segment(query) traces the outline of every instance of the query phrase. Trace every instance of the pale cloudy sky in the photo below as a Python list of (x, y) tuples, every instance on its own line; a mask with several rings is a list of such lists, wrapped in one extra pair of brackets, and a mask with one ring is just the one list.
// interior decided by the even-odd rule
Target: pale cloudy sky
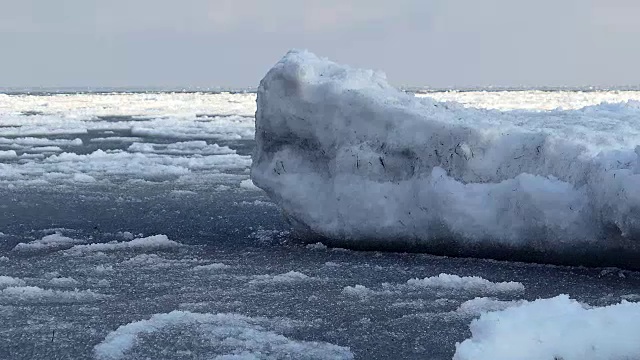
[(640, 85), (640, 1), (634, 0), (259, 0), (0, 0), (0, 87), (133, 86), (230, 86), (237, 87), (256, 86), (266, 71), (290, 48), (305, 48), (330, 59), (356, 66), (383, 70), (393, 84), (440, 87), (471, 86), (521, 86)]

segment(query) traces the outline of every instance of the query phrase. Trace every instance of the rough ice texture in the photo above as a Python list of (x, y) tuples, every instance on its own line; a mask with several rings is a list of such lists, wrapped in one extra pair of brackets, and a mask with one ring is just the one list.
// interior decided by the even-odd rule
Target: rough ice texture
[[(209, 345), (193, 351), (199, 357), (213, 359), (352, 359), (353, 355), (348, 348), (320, 342), (298, 341), (290, 339), (264, 327), (269, 324), (266, 319), (253, 318), (235, 314), (202, 314), (185, 311), (173, 311), (169, 313), (153, 315), (150, 319), (134, 322), (120, 327), (107, 335), (104, 341), (94, 347), (96, 358), (103, 360), (112, 360), (128, 358), (128, 354), (134, 349), (139, 338), (145, 335), (169, 331), (173, 328), (181, 328), (190, 327), (196, 329)], [(158, 353), (162, 357), (170, 357), (171, 346), (167, 346), (166, 339)], [(183, 343), (189, 339), (182, 339)]]
[(70, 277), (56, 277), (49, 280), (49, 284), (53, 286), (64, 287), (73, 287), (77, 286), (81, 283), (80, 282)]
[(97, 243), (82, 245), (78, 245), (74, 246), (67, 251), (68, 254), (77, 254), (106, 251), (129, 250), (154, 250), (172, 248), (180, 246), (180, 244), (170, 239), (165, 235), (154, 235), (152, 236), (135, 239), (130, 241), (122, 242)]
[(212, 271), (216, 271), (230, 268), (231, 266), (227, 265), (223, 263), (211, 263), (213, 264), (203, 265), (199, 265), (192, 268), (192, 271), (205, 271), (203, 272)]
[(58, 250), (71, 247), (75, 244), (82, 243), (86, 240), (79, 239), (75, 239), (64, 236), (59, 233), (56, 233), (45, 236), (41, 239), (25, 243), (18, 243), (11, 251), (24, 252), (34, 252), (39, 251)]
[(257, 285), (268, 284), (280, 284), (297, 283), (315, 279), (302, 273), (295, 271), (290, 271), (282, 274), (274, 275), (256, 275), (253, 279), (249, 281), (249, 284)]
[(345, 295), (353, 296), (361, 298), (368, 298), (373, 296), (382, 295), (389, 295), (393, 294), (393, 290), (386, 289), (379, 291), (373, 290), (362, 285), (357, 284), (353, 286), (347, 286), (343, 288), (342, 293)]
[(555, 298), (525, 302), (518, 306), (511, 307), (501, 311), (486, 313), (470, 324), (472, 337), (457, 345), (454, 360), (482, 360), (486, 359), (497, 360), (518, 359), (522, 360), (547, 359), (579, 360), (584, 359), (640, 359), (640, 342), (638, 338), (640, 331), (640, 304), (626, 302), (606, 307), (586, 308), (564, 294)]
[(109, 296), (93, 292), (90, 290), (79, 290), (77, 289), (69, 291), (54, 290), (31, 286), (11, 286), (0, 291), (0, 303), (66, 303), (87, 302), (101, 300)]
[(418, 288), (441, 288), (446, 289), (473, 290), (487, 292), (503, 292), (524, 291), (524, 284), (517, 282), (492, 282), (486, 279), (477, 276), (463, 277), (442, 273), (437, 276), (428, 277), (421, 279), (411, 279), (407, 281), (407, 285)]
[(26, 284), (25, 281), (19, 278), (16, 278), (8, 276), (0, 275), (0, 288), (10, 287), (15, 286), (23, 286)]
[(0, 151), (0, 159), (13, 159), (17, 158), (17, 155), (16, 151), (12, 150), (9, 150), (5, 151)]
[(291, 51), (267, 73), (258, 90), (256, 120), (256, 148), (251, 174), (253, 182), (282, 207), (292, 222), (308, 234), (366, 247), (372, 244), (395, 247), (418, 246), (440, 251), (469, 253), (485, 251), (495, 257), (499, 249), (507, 257), (514, 250), (547, 262), (556, 254), (559, 261), (585, 261), (604, 250), (611, 251), (607, 260), (622, 265), (640, 267), (634, 256), (623, 254), (640, 251), (640, 128), (638, 102), (599, 105), (571, 111), (514, 111), (480, 110), (405, 94), (391, 87), (382, 73), (339, 65), (304, 51)]
[(460, 314), (467, 315), (480, 315), (485, 312), (503, 310), (520, 304), (524, 301), (520, 300), (504, 301), (486, 297), (478, 297), (464, 302), (457, 308), (456, 312)]

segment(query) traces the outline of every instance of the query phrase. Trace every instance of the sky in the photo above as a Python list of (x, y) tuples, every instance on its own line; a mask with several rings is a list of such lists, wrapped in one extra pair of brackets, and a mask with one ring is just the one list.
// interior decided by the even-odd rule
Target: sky
[(511, 86), (640, 86), (640, 20), (640, 0), (309, 0), (0, 0), (0, 87), (255, 87), (270, 67), (291, 48), (306, 49), (337, 62), (384, 71), (395, 86), (462, 87)]

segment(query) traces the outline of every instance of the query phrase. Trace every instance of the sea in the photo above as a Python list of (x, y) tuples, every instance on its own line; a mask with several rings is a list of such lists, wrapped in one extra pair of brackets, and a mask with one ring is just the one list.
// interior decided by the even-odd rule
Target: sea
[[(640, 299), (640, 273), (623, 268), (572, 266), (438, 256), (424, 253), (361, 251), (306, 241), (290, 227), (281, 209), (250, 181), (251, 155), (255, 146), (255, 91), (248, 89), (184, 90), (132, 89), (6, 89), (0, 95), (0, 340), (0, 359), (451, 359), (458, 344), (471, 336), (470, 325), (485, 309), (467, 305), (548, 298), (564, 294), (588, 306), (602, 306)], [(639, 89), (471, 89), (457, 90), (407, 89), (418, 96), (500, 111), (576, 109), (597, 104), (640, 101)], [(500, 286), (514, 282), (523, 286)]]

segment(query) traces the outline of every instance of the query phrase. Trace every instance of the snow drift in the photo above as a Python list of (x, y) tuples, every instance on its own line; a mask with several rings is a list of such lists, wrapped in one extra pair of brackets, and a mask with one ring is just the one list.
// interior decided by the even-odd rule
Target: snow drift
[(640, 268), (636, 258), (640, 250), (640, 105), (632, 101), (620, 104), (604, 104), (571, 111), (506, 112), (468, 108), (455, 103), (443, 103), (401, 92), (390, 86), (382, 73), (342, 66), (304, 51), (291, 51), (269, 71), (260, 84), (257, 96), (256, 129), (257, 148), (254, 154), (251, 175), (255, 184), (266, 191), (299, 229), (327, 240), (358, 247), (416, 248), (450, 254), (472, 254), (496, 257), (526, 257), (533, 260), (604, 263)]
[(637, 338), (640, 331), (640, 303), (623, 302), (619, 304), (603, 307), (587, 308), (565, 295), (561, 295), (554, 298), (520, 303), (501, 311), (484, 313), (470, 324), (472, 337), (457, 345), (454, 360), (551, 359), (577, 360), (582, 359), (636, 359), (640, 357), (640, 343)]

